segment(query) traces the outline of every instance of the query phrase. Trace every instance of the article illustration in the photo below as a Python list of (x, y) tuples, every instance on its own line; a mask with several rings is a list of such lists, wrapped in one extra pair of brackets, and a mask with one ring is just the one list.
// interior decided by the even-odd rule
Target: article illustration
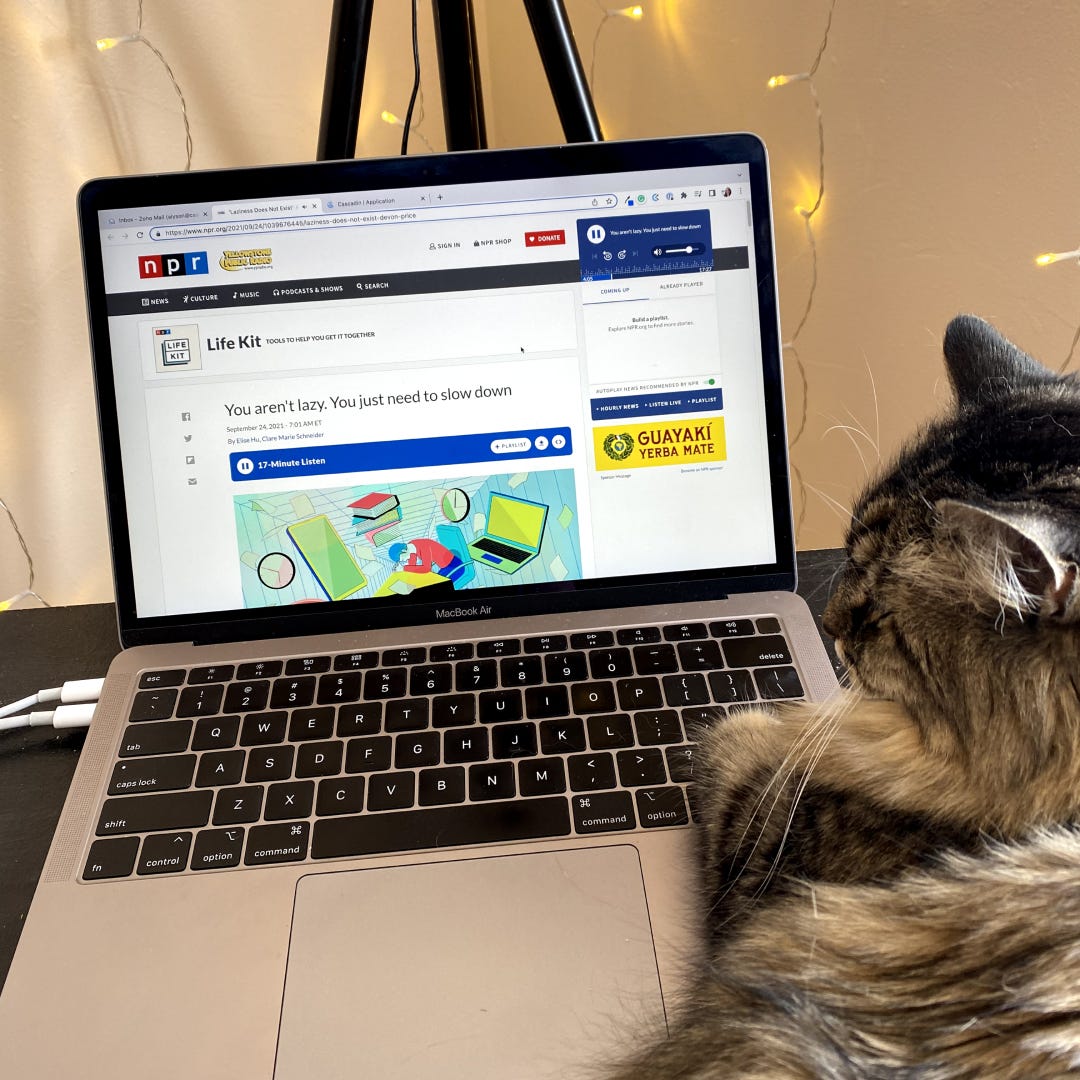
[(436, 585), (447, 591), (571, 580), (582, 576), (577, 506), (572, 469), (520, 473), (235, 495), (234, 505), (240, 573), (245, 607), (258, 607), (409, 594)]

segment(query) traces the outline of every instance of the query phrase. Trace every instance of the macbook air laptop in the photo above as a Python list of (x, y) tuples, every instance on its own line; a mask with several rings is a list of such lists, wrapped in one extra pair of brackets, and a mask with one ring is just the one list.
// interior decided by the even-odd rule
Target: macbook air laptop
[[(834, 676), (795, 579), (767, 157), (756, 137), (742, 134), (95, 180), (78, 197), (121, 639), (0, 1002), (4, 1073), (22, 1078), (531, 1078), (588, 1076), (665, 1026), (700, 957), (693, 882), (694, 761), (699, 730), (757, 702), (829, 695)], [(529, 552), (510, 569), (483, 558), (485, 537)]]

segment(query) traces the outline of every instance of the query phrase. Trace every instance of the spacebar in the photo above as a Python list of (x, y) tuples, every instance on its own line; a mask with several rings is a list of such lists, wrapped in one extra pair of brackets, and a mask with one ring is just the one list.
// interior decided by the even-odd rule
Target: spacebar
[(315, 823), (311, 851), (313, 858), (329, 858), (569, 835), (572, 830), (567, 799), (555, 797), (472, 804), (324, 819)]

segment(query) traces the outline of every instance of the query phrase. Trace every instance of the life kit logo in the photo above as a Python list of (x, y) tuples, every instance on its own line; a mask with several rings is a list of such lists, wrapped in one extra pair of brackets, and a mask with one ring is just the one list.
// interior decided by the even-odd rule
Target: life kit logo
[(141, 278), (151, 278), (209, 274), (207, 251), (194, 251), (171, 254), (144, 255), (139, 257), (139, 273)]

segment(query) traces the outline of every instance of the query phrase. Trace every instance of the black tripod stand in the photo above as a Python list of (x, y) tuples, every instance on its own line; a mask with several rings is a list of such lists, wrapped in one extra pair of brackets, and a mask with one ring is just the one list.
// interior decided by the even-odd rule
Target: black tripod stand
[[(319, 160), (354, 157), (374, 0), (334, 0), (317, 156)], [(447, 150), (484, 149), (487, 145), (472, 0), (432, 0), (446, 135)], [(523, 0), (567, 142), (601, 141), (603, 137), (562, 0)]]

